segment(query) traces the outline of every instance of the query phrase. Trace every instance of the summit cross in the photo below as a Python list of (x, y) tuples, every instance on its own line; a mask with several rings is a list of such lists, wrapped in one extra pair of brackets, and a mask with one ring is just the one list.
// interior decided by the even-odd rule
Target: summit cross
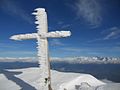
[(38, 49), (38, 55), (40, 70), (40, 90), (52, 90), (51, 86), (51, 82), (50, 67), (50, 62), (48, 52), (48, 42), (47, 38), (59, 38), (66, 37), (71, 35), (71, 32), (69, 31), (62, 31), (48, 32), (47, 16), (47, 14), (44, 8), (39, 8), (35, 9), (35, 12), (31, 13), (36, 16), (36, 19), (35, 24), (37, 24), (37, 33), (25, 34), (14, 35), (10, 37), (10, 39), (17, 40), (24, 40), (33, 39), (37, 39)]

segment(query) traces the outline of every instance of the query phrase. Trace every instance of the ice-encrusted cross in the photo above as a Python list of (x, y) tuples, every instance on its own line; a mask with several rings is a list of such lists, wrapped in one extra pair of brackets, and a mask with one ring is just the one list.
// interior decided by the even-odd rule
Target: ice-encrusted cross
[(57, 38), (66, 37), (71, 35), (71, 32), (69, 31), (62, 31), (48, 32), (47, 16), (47, 14), (44, 8), (37, 8), (37, 10), (36, 8), (34, 13), (31, 13), (36, 16), (36, 20), (38, 20), (34, 23), (39, 25), (35, 28), (37, 28), (37, 33), (25, 34), (14, 35), (10, 37), (10, 39), (17, 40), (22, 40), (33, 39), (37, 39), (38, 49), (38, 56), (40, 67), (41, 74), (40, 81), (40, 90), (51, 90), (51, 84), (50, 69), (50, 64), (48, 52), (48, 42), (47, 38)]

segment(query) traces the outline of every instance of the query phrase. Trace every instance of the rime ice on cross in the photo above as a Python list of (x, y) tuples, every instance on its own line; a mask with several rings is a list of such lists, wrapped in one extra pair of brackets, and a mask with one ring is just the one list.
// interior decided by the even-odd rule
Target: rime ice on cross
[(57, 38), (66, 37), (71, 35), (71, 32), (69, 31), (62, 31), (48, 32), (47, 16), (47, 15), (44, 8), (39, 8), (35, 9), (35, 12), (33, 13), (32, 14), (36, 16), (36, 20), (38, 20), (34, 23), (39, 25), (35, 28), (37, 28), (37, 33), (25, 34), (13, 35), (15, 36), (10, 37), (10, 39), (17, 40), (22, 40), (33, 39), (37, 39), (38, 49), (38, 56), (40, 67), (41, 74), (40, 85), (40, 90), (51, 90), (51, 84), (50, 69), (50, 63), (48, 53), (48, 43), (47, 38)]

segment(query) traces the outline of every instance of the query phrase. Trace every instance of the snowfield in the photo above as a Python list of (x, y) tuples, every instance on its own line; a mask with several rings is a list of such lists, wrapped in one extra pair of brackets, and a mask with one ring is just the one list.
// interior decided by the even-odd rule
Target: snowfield
[(103, 85), (104, 85), (106, 84), (98, 80), (92, 76), (90, 75), (84, 74), (82, 75), (81, 75), (74, 79), (66, 83), (64, 83), (61, 85), (59, 90), (65, 90), (63, 89), (70, 90), (76, 90), (78, 88), (79, 89), (88, 88), (88, 89), (97, 87)]
[[(52, 78), (52, 86), (53, 90), (114, 90), (119, 90), (120, 86), (120, 84), (116, 84), (110, 85), (111, 84), (107, 84), (101, 81), (96, 79), (96, 78), (91, 75), (87, 74), (73, 73), (64, 72), (60, 72), (53, 70), (51, 70)], [(31, 68), (15, 69), (6, 69), (0, 70), (0, 90), (41, 90), (40, 87), (40, 75), (39, 68), (37, 67), (33, 67), (35, 68)], [(112, 88), (113, 89), (108, 89), (106, 88), (108, 86), (110, 87), (112, 85)], [(105, 89), (102, 88), (105, 88), (107, 89)], [(96, 89), (97, 88), (99, 89)]]

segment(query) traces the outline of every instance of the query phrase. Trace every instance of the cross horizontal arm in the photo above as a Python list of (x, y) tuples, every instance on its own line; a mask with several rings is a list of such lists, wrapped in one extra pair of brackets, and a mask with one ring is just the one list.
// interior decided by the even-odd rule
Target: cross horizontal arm
[(14, 35), (10, 37), (10, 39), (15, 40), (23, 40), (32, 39), (36, 39), (37, 37), (37, 33), (32, 33), (30, 34), (24, 34)]
[(71, 32), (69, 31), (56, 31), (52, 32), (50, 32), (43, 34), (41, 34), (41, 37), (45, 38), (44, 37), (52, 38), (56, 38), (67, 37), (71, 35)]
[(40, 34), (36, 33), (28, 34), (24, 34), (14, 35), (10, 37), (10, 39), (15, 40), (24, 40), (33, 39), (37, 39), (38, 35), (40, 38), (56, 38), (67, 37), (71, 35), (71, 32), (69, 31), (57, 31), (53, 32), (43, 33)]

